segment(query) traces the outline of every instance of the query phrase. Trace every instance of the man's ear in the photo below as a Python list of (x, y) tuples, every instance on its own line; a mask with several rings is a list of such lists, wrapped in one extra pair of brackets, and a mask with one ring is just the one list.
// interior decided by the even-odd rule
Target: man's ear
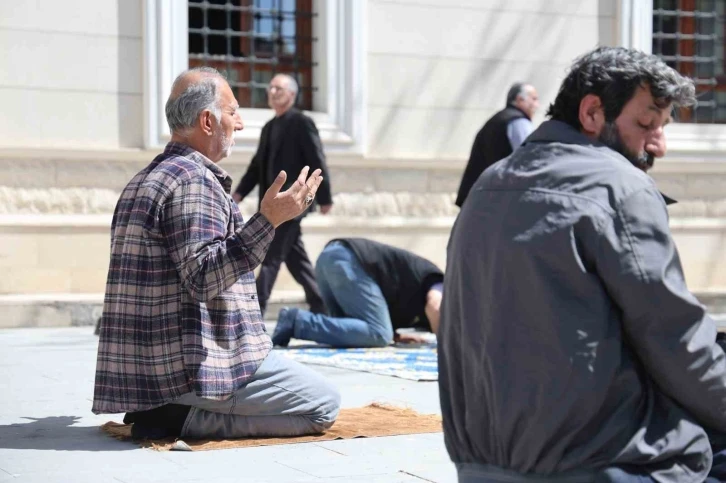
[(203, 110), (200, 114), (198, 120), (201, 129), (206, 135), (211, 136), (214, 134), (213, 119), (212, 120), (213, 115), (210, 110)]
[(580, 101), (579, 112), (579, 120), (585, 135), (598, 136), (600, 133), (605, 123), (604, 109), (600, 97), (593, 94), (588, 94)]

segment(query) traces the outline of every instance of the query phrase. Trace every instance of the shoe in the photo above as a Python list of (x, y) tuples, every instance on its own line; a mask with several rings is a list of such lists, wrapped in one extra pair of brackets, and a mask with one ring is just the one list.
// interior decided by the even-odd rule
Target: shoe
[(128, 413), (124, 417), (124, 424), (132, 424), (131, 432), (133, 440), (154, 439), (161, 439), (171, 437), (179, 437), (191, 408), (190, 406), (174, 404), (167, 404), (150, 410)]
[(170, 438), (178, 438), (180, 433), (169, 430), (168, 428), (145, 426), (140, 423), (134, 423), (131, 428), (131, 436), (133, 441), (156, 440), (160, 440)]
[(274, 345), (283, 347), (287, 347), (291, 338), (294, 336), (294, 325), (298, 310), (295, 308), (284, 308), (279, 311), (277, 322), (273, 334), (271, 338)]

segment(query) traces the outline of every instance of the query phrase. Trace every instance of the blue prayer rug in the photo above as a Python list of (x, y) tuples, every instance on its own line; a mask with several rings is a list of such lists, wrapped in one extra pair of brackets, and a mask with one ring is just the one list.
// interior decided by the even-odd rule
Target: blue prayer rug
[(356, 371), (368, 372), (383, 375), (392, 376), (415, 381), (438, 381), (437, 353), (435, 344), (392, 346), (380, 348), (359, 348), (341, 349), (321, 347), (291, 348), (278, 350), (283, 354), (301, 363), (336, 367)]

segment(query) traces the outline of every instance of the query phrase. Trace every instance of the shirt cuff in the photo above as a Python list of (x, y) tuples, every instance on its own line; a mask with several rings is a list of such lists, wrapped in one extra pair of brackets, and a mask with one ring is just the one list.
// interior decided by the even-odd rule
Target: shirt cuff
[(249, 219), (245, 225), (249, 232), (255, 234), (255, 238), (257, 241), (270, 244), (275, 234), (275, 229), (271, 222), (261, 213), (257, 212)]

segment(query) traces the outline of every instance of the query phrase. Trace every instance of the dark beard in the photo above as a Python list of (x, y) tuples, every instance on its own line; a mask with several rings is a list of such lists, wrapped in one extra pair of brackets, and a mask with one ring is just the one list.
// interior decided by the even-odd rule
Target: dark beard
[(634, 153), (625, 146), (619, 131), (614, 122), (606, 122), (598, 138), (598, 141), (622, 155), (636, 167), (645, 172), (654, 166), (654, 157), (651, 153), (643, 152), (640, 154)]

